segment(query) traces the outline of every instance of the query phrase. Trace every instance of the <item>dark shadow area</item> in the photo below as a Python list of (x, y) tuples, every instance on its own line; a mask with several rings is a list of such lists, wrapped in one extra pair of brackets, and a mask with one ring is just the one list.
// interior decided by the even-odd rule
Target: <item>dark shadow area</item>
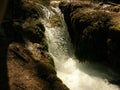
[(2, 28), (0, 28), (0, 90), (10, 90), (9, 87), (9, 82), (8, 75), (7, 62), (7, 55), (8, 45), (6, 37)]
[(18, 32), (17, 34), (13, 25), (14, 20), (15, 21), (18, 21), (18, 17), (21, 21), (22, 15), (23, 14), (24, 16), (24, 13), (21, 13), (21, 0), (9, 0), (6, 11), (5, 16), (4, 14), (4, 19), (3, 19), (1, 24), (0, 27), (0, 61), (1, 59), (0, 64), (0, 90), (10, 90), (9, 80), (8, 71), (7, 61), (8, 49), (9, 44), (16, 40), (17, 37), (18, 41), (22, 41), (19, 39), (21, 38), (18, 34), (20, 33)]
[(10, 40), (8, 39), (12, 38), (7, 36), (9, 35), (6, 35), (7, 33), (5, 29), (7, 28), (8, 31), (9, 29), (9, 27), (5, 27), (4, 29), (4, 24), (7, 22), (12, 20), (12, 18), (13, 8), (10, 8), (10, 6), (13, 7), (13, 3), (12, 0), (9, 0), (7, 7), (7, 10), (4, 12), (6, 12), (4, 16), (4, 20), (3, 18), (1, 25), (0, 23), (0, 61), (1, 59), (0, 64), (0, 90), (10, 90), (9, 81), (8, 72), (7, 59), (8, 45), (9, 47)]

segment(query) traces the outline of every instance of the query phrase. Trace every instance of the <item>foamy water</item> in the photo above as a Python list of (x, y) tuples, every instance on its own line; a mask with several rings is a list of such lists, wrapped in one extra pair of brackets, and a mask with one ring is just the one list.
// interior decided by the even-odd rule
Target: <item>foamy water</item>
[[(113, 84), (108, 83), (107, 79), (112, 79), (112, 74), (110, 77), (109, 74), (108, 73), (113, 73), (108, 69), (100, 66), (90, 64), (88, 63), (79, 63), (77, 59), (76, 59), (74, 55), (74, 51), (71, 43), (70, 40), (69, 33), (68, 35), (66, 24), (65, 24), (63, 16), (58, 8), (49, 7), (49, 9), (41, 5), (40, 5), (42, 8), (44, 15), (45, 15), (44, 18), (40, 18), (40, 20), (44, 25), (46, 30), (45, 34), (47, 38), (49, 49), (49, 51), (54, 60), (58, 77), (63, 81), (63, 83), (67, 85), (70, 90), (120, 90), (116, 85), (111, 85)], [(55, 21), (56, 24), (53, 24), (54, 20), (54, 18), (58, 19), (60, 21)], [(57, 17), (53, 17), (54, 16), (55, 16)], [(95, 67), (90, 67), (93, 66)], [(52, 17), (53, 19), (51, 19)], [(105, 72), (109, 72), (107, 73)], [(50, 21), (51, 20), (53, 21)], [(94, 69), (95, 68), (97, 69)]]

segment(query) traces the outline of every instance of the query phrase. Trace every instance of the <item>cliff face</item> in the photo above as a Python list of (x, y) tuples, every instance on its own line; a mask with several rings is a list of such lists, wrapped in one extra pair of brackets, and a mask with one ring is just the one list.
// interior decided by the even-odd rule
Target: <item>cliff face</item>
[(59, 6), (64, 15), (65, 19), (66, 22), (68, 26), (68, 30), (71, 37), (71, 39), (75, 49), (75, 53), (77, 57), (78, 57), (80, 61), (84, 61), (87, 60), (91, 62), (96, 62), (110, 66), (113, 69), (118, 71), (118, 72), (120, 71), (119, 67), (120, 63), (120, 26), (119, 28), (120, 24), (119, 23), (120, 15), (119, 13), (120, 9), (119, 5), (113, 5), (113, 3), (106, 4), (102, 3), (98, 4), (86, 2), (68, 3), (62, 2)]
[[(1, 39), (0, 46), (1, 46), (0, 53), (1, 62), (0, 65), (0, 89), (3, 90), (51, 90), (69, 90), (56, 75), (55, 67), (54, 64), (53, 60), (49, 54), (48, 52), (48, 48), (45, 36), (44, 34), (45, 30), (44, 25), (42, 25), (39, 19), (42, 15), (40, 9), (35, 3), (46, 3), (44, 2), (46, 1), (42, 2), (42, 0), (34, 0), (30, 2), (26, 0), (10, 0), (9, 3), (7, 11), (5, 17), (1, 26), (2, 26), (0, 30), (1, 34), (0, 41)], [(47, 4), (49, 5), (49, 0), (47, 0)]]

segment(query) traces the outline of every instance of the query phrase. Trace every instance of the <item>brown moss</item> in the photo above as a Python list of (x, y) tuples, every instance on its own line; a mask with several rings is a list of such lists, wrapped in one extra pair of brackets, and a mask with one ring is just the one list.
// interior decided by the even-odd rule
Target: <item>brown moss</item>
[[(107, 65), (113, 69), (118, 72), (120, 71), (119, 67), (120, 63), (120, 47), (119, 49), (120, 43), (120, 27), (119, 18), (120, 18), (118, 6), (114, 6), (110, 5), (110, 8), (115, 10), (102, 9), (102, 6), (99, 7), (101, 8), (96, 9), (96, 6), (100, 6), (96, 4), (94, 5), (85, 6), (84, 4), (65, 3), (63, 4), (64, 5), (60, 4), (61, 11), (63, 12), (65, 19), (66, 22), (68, 26), (68, 30), (71, 37), (71, 39), (75, 49), (75, 53), (77, 57), (78, 57), (80, 61), (85, 60), (92, 62), (96, 62)], [(77, 8), (71, 10), (75, 4)], [(107, 9), (109, 7), (108, 5)], [(92, 7), (89, 7), (90, 6)]]
[[(28, 89), (37, 90), (52, 90), (56, 87), (54, 87), (55, 83), (56, 80), (62, 84), (58, 87), (61, 87), (61, 89), (63, 84), (61, 81), (56, 75), (55, 67), (54, 62), (51, 56), (49, 55), (48, 50), (48, 46), (47, 44), (45, 34), (44, 36), (45, 29), (43, 25), (40, 21), (39, 18), (43, 16), (42, 8), (38, 5), (39, 1), (40, 3), (49, 5), (49, 0), (33, 0), (34, 3), (32, 3), (26, 0), (22, 0), (14, 1), (16, 0), (11, 0), (10, 3), (9, 9), (10, 11), (6, 13), (6, 15), (4, 21), (2, 25), (5, 32), (5, 39), (8, 39), (5, 41), (9, 41), (9, 47), (8, 47), (7, 46), (5, 50), (6, 50), (4, 54), (7, 56), (4, 57), (8, 59), (6, 61), (5, 59), (4, 65), (8, 65), (7, 67), (2, 65), (3, 67), (8, 68), (8, 73), (6, 70), (6, 79), (10, 78), (9, 79), (9, 82), (8, 80), (5, 82), (9, 83), (10, 89), (15, 90), (30, 90)], [(7, 49), (8, 48), (8, 52), (6, 55)], [(3, 80), (1, 77), (0, 78), (0, 80)], [(1, 44), (2, 46), (3, 48), (3, 44)], [(56, 22), (58, 21), (57, 19)], [(3, 69), (5, 68), (0, 68)], [(51, 84), (53, 84), (54, 82), (54, 85)]]

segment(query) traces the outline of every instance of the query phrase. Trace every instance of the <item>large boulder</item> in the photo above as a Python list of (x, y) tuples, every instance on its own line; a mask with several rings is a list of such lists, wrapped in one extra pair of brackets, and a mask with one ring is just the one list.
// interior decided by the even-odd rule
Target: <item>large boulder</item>
[[(39, 0), (31, 0), (30, 2), (26, 0), (10, 0), (6, 14), (1, 26), (0, 32), (0, 41), (1, 39), (0, 46), (0, 61), (1, 59), (0, 68), (0, 89), (3, 90), (69, 90), (62, 82), (57, 76), (53, 59), (51, 57), (48, 52), (48, 47), (44, 33), (45, 31), (44, 25), (40, 22), (39, 18), (42, 17), (42, 13), (40, 7), (39, 8), (37, 4)], [(41, 0), (40, 0), (42, 4), (43, 4)], [(46, 2), (47, 4), (49, 0)], [(46, 0), (44, 0), (45, 3)]]
[(74, 2), (70, 3), (62, 2), (59, 6), (64, 15), (65, 20), (68, 26), (68, 30), (71, 38), (71, 40), (75, 49), (75, 54), (80, 61), (86, 61), (95, 62), (107, 65), (113, 69), (119, 72), (120, 70), (119, 66), (120, 64), (120, 23), (119, 24), (120, 16), (120, 12), (119, 14), (120, 9), (119, 5), (112, 3), (108, 2), (104, 3), (100, 3), (98, 4), (85, 1), (86, 2)]

